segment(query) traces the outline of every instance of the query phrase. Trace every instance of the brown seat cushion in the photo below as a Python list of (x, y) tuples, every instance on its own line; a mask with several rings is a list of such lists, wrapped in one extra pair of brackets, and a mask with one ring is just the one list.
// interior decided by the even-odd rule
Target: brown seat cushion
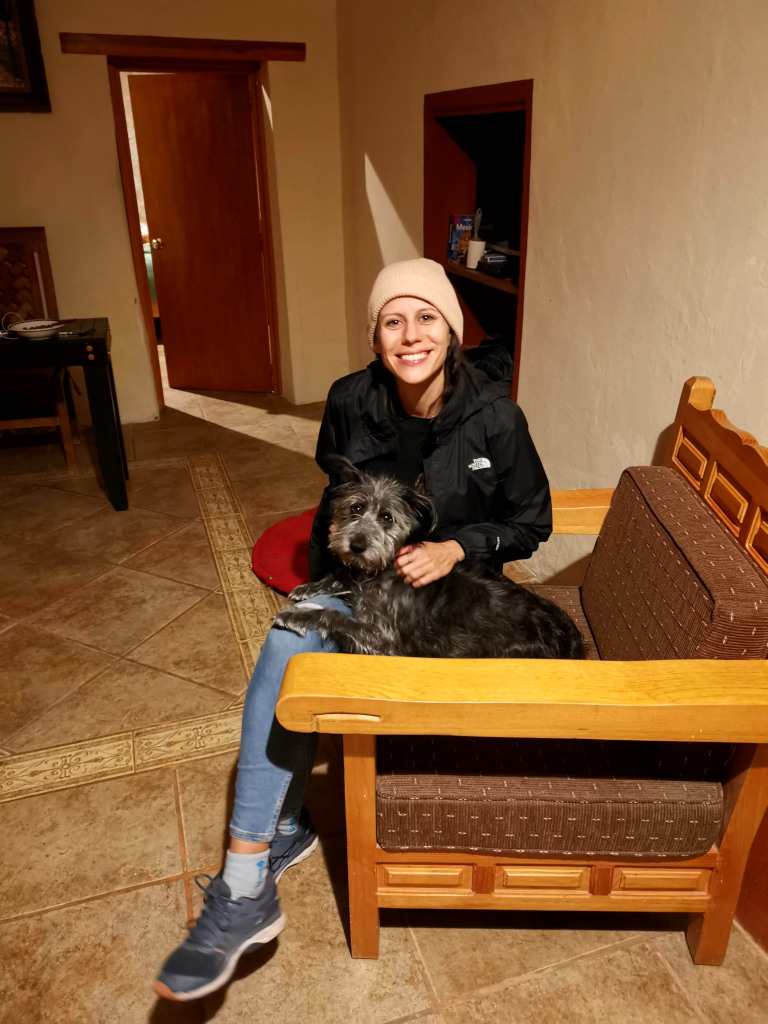
[(448, 737), (388, 737), (379, 739), (376, 795), (378, 844), (388, 850), (456, 850), (538, 855), (620, 856), (655, 859), (698, 856), (708, 850), (718, 837), (723, 808), (722, 789), (717, 781), (687, 781), (685, 763), (680, 765), (679, 778), (656, 781), (656, 744), (612, 742)]

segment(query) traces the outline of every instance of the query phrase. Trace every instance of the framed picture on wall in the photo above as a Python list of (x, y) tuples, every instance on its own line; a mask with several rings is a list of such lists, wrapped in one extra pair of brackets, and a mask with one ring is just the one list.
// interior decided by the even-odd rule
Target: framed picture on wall
[(11, 112), (47, 112), (51, 110), (34, 8), (33, 0), (0, 0), (0, 114)]

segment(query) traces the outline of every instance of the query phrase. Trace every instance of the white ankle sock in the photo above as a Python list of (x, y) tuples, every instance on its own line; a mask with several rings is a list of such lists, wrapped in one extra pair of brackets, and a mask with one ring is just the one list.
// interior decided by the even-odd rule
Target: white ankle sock
[(287, 816), (278, 820), (276, 831), (277, 835), (284, 836), (294, 835), (298, 828), (298, 816)]
[(263, 889), (266, 881), (269, 858), (269, 851), (253, 854), (241, 854), (228, 851), (226, 855), (223, 878), (231, 890), (232, 897), (236, 899), (244, 897), (252, 898), (258, 896)]

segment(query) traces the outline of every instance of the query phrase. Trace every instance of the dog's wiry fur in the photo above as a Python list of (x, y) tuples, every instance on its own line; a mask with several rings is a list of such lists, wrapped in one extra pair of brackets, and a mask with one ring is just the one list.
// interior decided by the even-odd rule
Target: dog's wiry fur
[(394, 480), (360, 473), (348, 460), (337, 457), (331, 467), (342, 480), (333, 492), (330, 549), (339, 557), (341, 568), (318, 582), (299, 586), (289, 595), (292, 602), (308, 601), (322, 593), (342, 597), (351, 607), (352, 615), (318, 607), (291, 607), (278, 614), (274, 624), (302, 635), (311, 630), (333, 638), (342, 652), (397, 656), (473, 658), (584, 658), (583, 644), (576, 626), (560, 607), (490, 570), (460, 562), (446, 577), (418, 589), (406, 583), (393, 568), (394, 553), (403, 545), (425, 539), (435, 525), (435, 511), (429, 499)]

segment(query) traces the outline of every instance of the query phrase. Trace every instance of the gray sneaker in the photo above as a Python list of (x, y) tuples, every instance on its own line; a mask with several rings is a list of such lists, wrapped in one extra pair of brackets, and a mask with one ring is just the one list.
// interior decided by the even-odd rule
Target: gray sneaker
[[(202, 997), (220, 988), (230, 979), (242, 954), (256, 949), (273, 939), (284, 929), (286, 920), (280, 909), (272, 873), (268, 873), (264, 890), (255, 898), (232, 899), (230, 890), (220, 873), (213, 879), (208, 875), (197, 876), (196, 882), (205, 893), (204, 907), (194, 927), (184, 941), (167, 959), (158, 976), (154, 989), (160, 997), (177, 1001), (186, 1001)], [(207, 888), (199, 883), (198, 878), (209, 878)]]
[(309, 814), (306, 808), (302, 807), (299, 818), (296, 832), (286, 836), (276, 835), (271, 844), (269, 859), (269, 866), (276, 884), (284, 871), (307, 858), (318, 847), (318, 838), (313, 828)]

